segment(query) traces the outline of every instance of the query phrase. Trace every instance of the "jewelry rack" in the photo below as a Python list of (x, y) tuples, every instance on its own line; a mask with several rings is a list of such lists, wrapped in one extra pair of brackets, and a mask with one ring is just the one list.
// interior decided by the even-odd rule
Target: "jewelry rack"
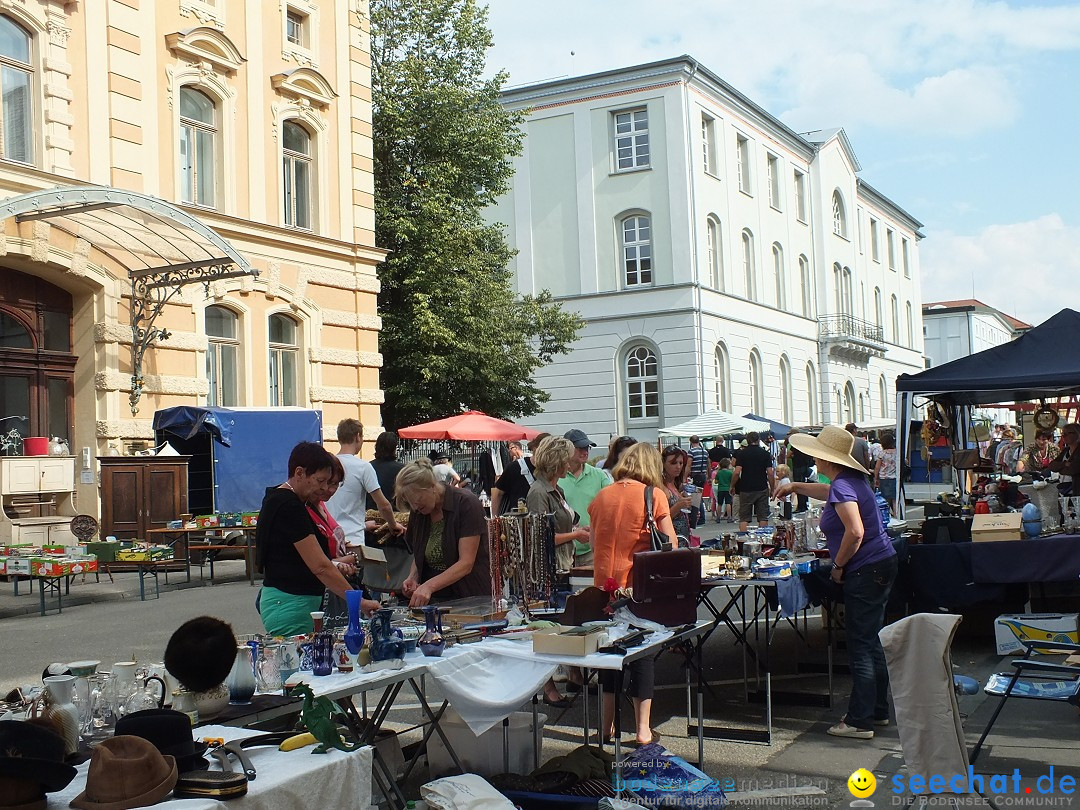
[(538, 601), (551, 606), (555, 593), (555, 577), (556, 571), (554, 514), (509, 513), (488, 519), (488, 538), (492, 577), (493, 610), (497, 610), (500, 598), (514, 596), (524, 612), (528, 613), (528, 606)]

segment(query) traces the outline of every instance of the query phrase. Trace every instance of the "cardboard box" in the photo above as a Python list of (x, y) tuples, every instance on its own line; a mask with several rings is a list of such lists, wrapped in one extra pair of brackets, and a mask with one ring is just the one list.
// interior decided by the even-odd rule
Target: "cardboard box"
[[(1025, 649), (1021, 641), (1030, 640), (1038, 641), (1080, 643), (1080, 637), (1077, 613), (1065, 613), (1061, 614), (1005, 614), (997, 618), (994, 625), (996, 646), (998, 655), (1019, 654), (1025, 653)], [(1036, 648), (1035, 652), (1042, 654), (1054, 654), (1052, 649)]]
[(215, 528), (219, 526), (219, 516), (215, 514), (213, 515), (195, 516), (195, 524), (197, 528)]
[(28, 557), (7, 557), (6, 574), (11, 575), (23, 575), (27, 576), (31, 575), (31, 562), (32, 558)]
[(574, 656), (584, 656), (596, 652), (599, 646), (600, 636), (604, 631), (604, 627), (556, 627), (538, 631), (533, 636), (533, 646), (534, 652)]
[(242, 526), (242, 515), (239, 513), (222, 513), (219, 517), (219, 526), (233, 528)]
[(42, 577), (54, 577), (63, 576), (71, 573), (71, 562), (64, 559), (45, 559), (37, 558), (32, 561), (31, 571), (33, 576)]
[(163, 560), (171, 560), (174, 556), (174, 551), (172, 547), (166, 546), (160, 547), (154, 546), (118, 550), (116, 557), (116, 562), (145, 562)]
[(98, 562), (106, 563), (115, 561), (117, 553), (122, 547), (119, 541), (110, 542), (105, 541), (101, 542), (90, 542), (85, 544), (86, 554), (94, 556)]
[(241, 520), (242, 526), (249, 527), (253, 527), (257, 526), (258, 516), (258, 512), (251, 512), (249, 513), (242, 513)]
[(973, 516), (971, 531), (973, 542), (991, 542), (1017, 540), (1022, 539), (1021, 518), (1021, 513), (1016, 512), (1008, 513), (978, 514)]
[(723, 551), (705, 550), (701, 554), (702, 579), (716, 578), (722, 575), (726, 561), (726, 555)]

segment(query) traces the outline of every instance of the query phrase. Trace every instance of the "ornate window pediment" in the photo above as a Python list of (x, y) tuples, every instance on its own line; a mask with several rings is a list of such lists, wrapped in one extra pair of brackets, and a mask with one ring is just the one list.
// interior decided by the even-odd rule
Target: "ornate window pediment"
[(271, 77), (271, 81), (273, 88), (284, 96), (307, 102), (320, 107), (327, 107), (337, 95), (327, 80), (318, 72), (310, 68), (300, 67), (284, 73), (277, 74)]
[(176, 55), (198, 63), (207, 62), (220, 72), (235, 73), (246, 60), (241, 54), (235, 45), (224, 33), (209, 27), (197, 27), (167, 35), (166, 40), (167, 47)]

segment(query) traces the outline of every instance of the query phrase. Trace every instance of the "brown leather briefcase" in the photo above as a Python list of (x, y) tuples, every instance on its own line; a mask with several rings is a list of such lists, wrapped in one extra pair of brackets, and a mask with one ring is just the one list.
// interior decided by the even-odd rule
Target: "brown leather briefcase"
[[(694, 548), (658, 550), (635, 553), (631, 579), (633, 590), (632, 612), (639, 617), (669, 626), (678, 626), (696, 622), (701, 578), (701, 565), (699, 551)], [(652, 531), (654, 547), (662, 542), (663, 535), (655, 529), (652, 507), (651, 488), (646, 486), (646, 522)]]

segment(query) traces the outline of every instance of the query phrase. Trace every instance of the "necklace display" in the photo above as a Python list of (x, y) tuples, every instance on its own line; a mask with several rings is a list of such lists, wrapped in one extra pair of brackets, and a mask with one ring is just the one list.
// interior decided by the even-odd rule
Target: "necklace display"
[(556, 562), (555, 553), (555, 516), (530, 513), (521, 515), (508, 514), (488, 519), (488, 538), (492, 577), (493, 610), (498, 610), (498, 597), (506, 591), (519, 599), (524, 610), (530, 602), (540, 601), (550, 605), (554, 595)]

